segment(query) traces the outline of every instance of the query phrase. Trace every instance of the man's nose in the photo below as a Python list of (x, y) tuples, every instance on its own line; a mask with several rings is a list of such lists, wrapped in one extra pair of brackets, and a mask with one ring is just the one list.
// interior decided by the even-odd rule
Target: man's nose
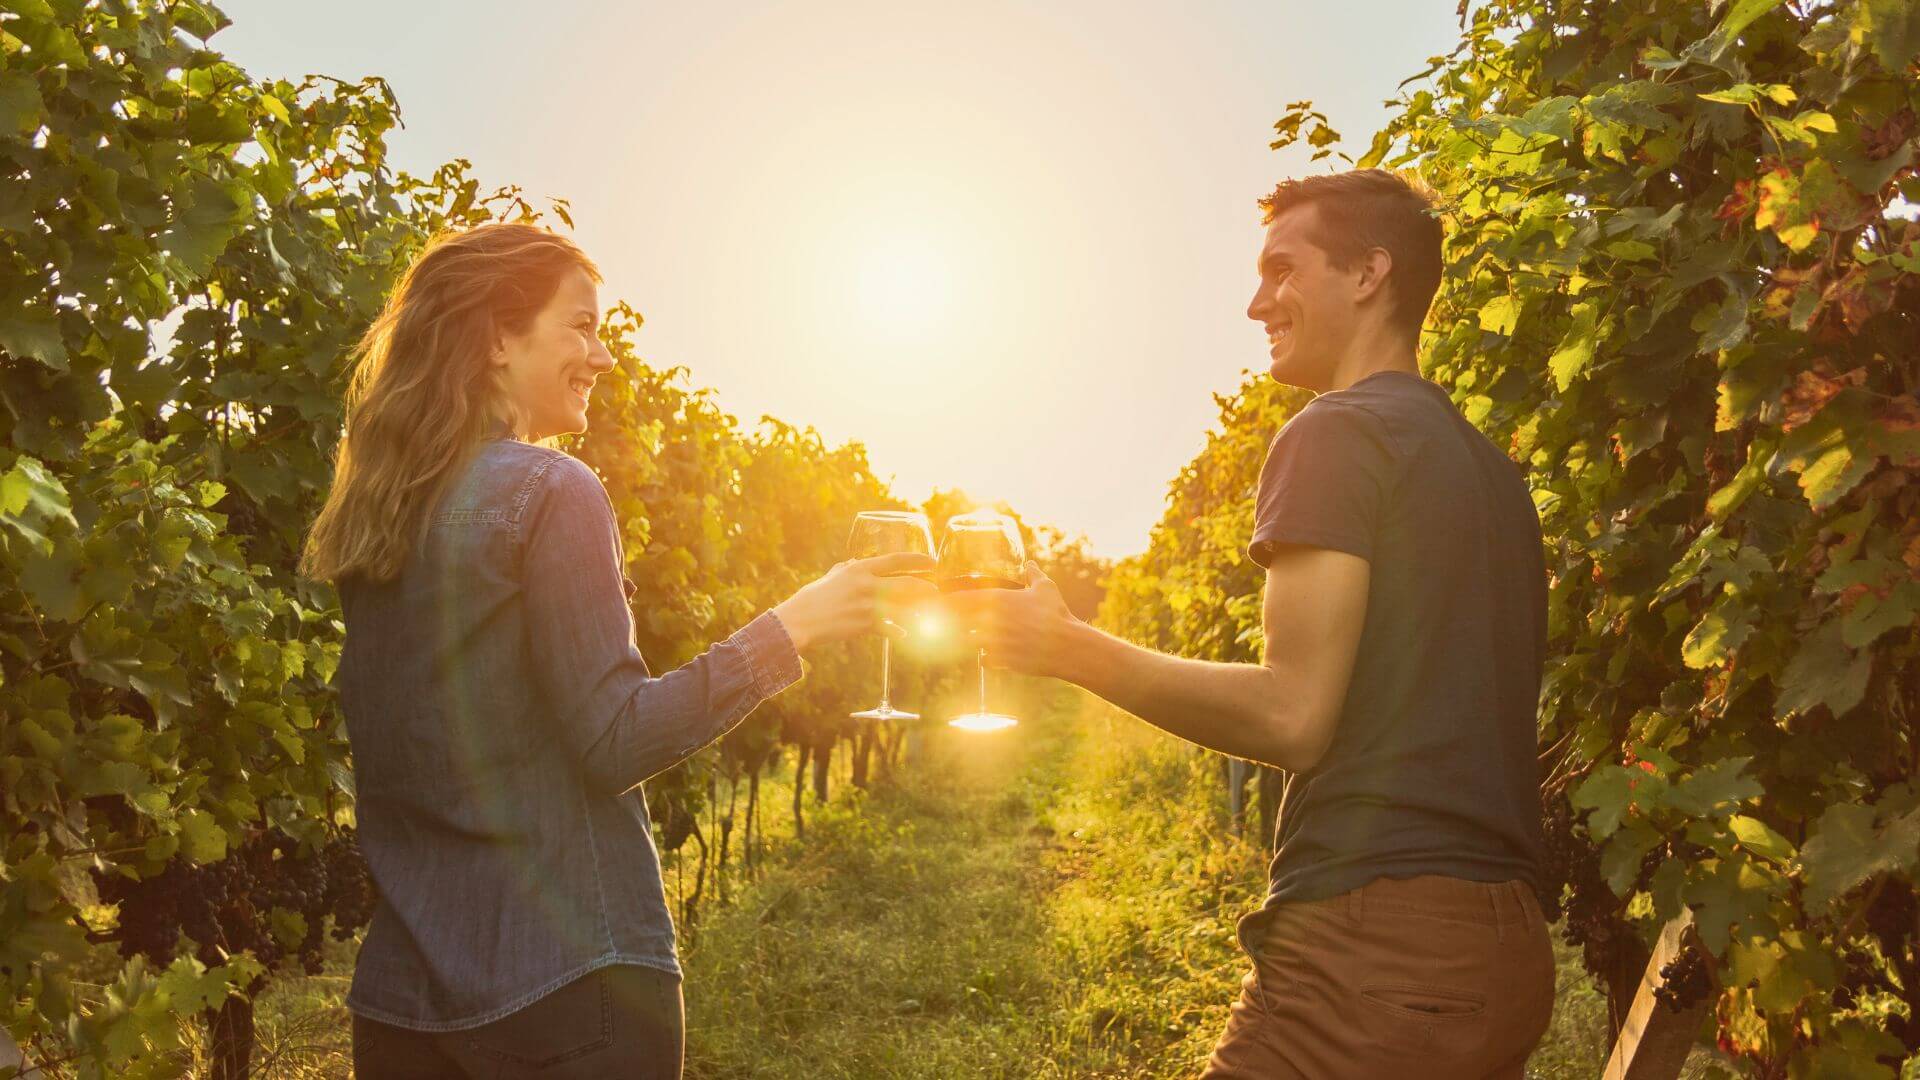
[(1248, 318), (1254, 321), (1264, 323), (1263, 311), (1270, 298), (1264, 284), (1257, 287), (1248, 305), (1246, 312)]

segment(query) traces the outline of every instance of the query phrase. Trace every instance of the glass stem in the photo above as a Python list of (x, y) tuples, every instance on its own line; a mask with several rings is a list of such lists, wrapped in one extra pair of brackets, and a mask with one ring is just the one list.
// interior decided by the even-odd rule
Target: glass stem
[(985, 716), (988, 712), (987, 699), (986, 675), (984, 664), (985, 647), (980, 647), (977, 656), (977, 660), (979, 691), (979, 713)]
[(890, 639), (883, 636), (883, 674), (882, 693), (879, 711), (884, 712), (891, 712), (890, 697)]

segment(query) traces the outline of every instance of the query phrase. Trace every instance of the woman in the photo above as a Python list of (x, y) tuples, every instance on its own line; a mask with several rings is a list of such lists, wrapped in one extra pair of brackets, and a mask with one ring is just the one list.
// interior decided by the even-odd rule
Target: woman
[(619, 532), (601, 481), (582, 462), (538, 442), (585, 429), (591, 385), (614, 361), (598, 338), (597, 268), (571, 241), (528, 224), (492, 224), (436, 239), (406, 273), (361, 345), (333, 487), (307, 542), (304, 572), (337, 584), (348, 631), (337, 678), (356, 770), (358, 837), (380, 895), (348, 996), (357, 1076), (679, 1077), (684, 1027), (674, 937), (640, 783), (708, 745), (801, 674), (800, 653), (871, 630), (882, 593), (933, 589), (899, 572), (930, 568), (925, 556), (891, 556), (842, 564), (678, 670), (653, 678), (634, 645)]

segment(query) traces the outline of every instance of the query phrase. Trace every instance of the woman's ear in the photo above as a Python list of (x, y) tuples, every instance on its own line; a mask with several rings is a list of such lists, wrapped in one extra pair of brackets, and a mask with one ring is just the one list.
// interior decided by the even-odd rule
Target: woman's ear
[(487, 362), (490, 367), (498, 369), (507, 367), (515, 345), (512, 332), (489, 318), (484, 340), (488, 342)]

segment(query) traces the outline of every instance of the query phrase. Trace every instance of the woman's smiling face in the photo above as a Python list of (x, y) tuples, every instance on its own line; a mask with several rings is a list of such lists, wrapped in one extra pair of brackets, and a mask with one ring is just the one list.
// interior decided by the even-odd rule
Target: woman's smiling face
[(614, 366), (612, 357), (597, 335), (599, 309), (596, 284), (583, 269), (575, 267), (564, 273), (553, 295), (522, 332), (504, 332), (491, 362), (500, 370), (502, 386), (517, 413), (518, 436), (533, 441), (587, 430), (587, 407), (594, 379)]

